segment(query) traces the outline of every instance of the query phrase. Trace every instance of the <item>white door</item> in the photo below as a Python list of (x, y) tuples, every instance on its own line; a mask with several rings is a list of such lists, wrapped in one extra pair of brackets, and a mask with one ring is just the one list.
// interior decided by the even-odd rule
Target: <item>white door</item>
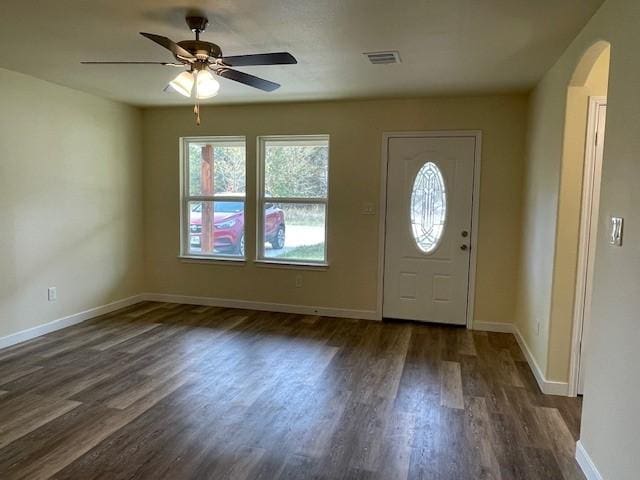
[(476, 136), (426, 137), (390, 137), (388, 143), (386, 229), (383, 308), (383, 317), (463, 325), (467, 320), (473, 197)]
[(583, 321), (580, 349), (580, 362), (578, 380), (578, 394), (582, 395), (584, 386), (584, 362), (589, 331), (591, 312), (591, 295), (593, 283), (593, 271), (595, 256), (598, 220), (602, 164), (603, 156), (607, 105), (605, 100), (597, 104), (594, 114), (596, 118), (594, 123), (596, 131), (588, 138), (595, 143), (592, 150), (594, 157), (591, 163), (593, 169), (590, 176), (591, 183), (582, 188), (591, 188), (591, 202), (583, 207), (587, 209), (587, 217), (589, 224), (587, 246), (587, 262), (584, 286), (585, 290), (582, 317)]

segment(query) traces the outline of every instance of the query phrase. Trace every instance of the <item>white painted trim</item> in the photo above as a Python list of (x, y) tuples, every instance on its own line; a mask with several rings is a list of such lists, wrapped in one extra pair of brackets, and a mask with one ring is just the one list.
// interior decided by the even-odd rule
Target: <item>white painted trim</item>
[(568, 383), (547, 380), (525, 340), (516, 325), (513, 325), (513, 333), (532, 371), (540, 389), (543, 393), (551, 395), (568, 396)]
[(478, 331), (482, 331), (502, 333), (514, 333), (514, 325), (510, 323), (492, 322), (474, 322), (471, 329)]
[(377, 294), (376, 314), (378, 319), (382, 321), (383, 313), (384, 279), (385, 264), (384, 266), (385, 256), (386, 230), (386, 214), (387, 192), (388, 162), (388, 146), (390, 134), (384, 133), (381, 145), (380, 195), (379, 202), (378, 249)]
[(589, 480), (604, 480), (603, 476), (600, 473), (595, 465), (595, 464), (580, 441), (579, 440), (576, 444), (575, 458), (585, 476)]
[(482, 135), (482, 131), (476, 131), (472, 133), (475, 137), (475, 150), (472, 207), (472, 222), (470, 244), (470, 261), (468, 290), (467, 313), (467, 328), (472, 328), (474, 321), (475, 296), (478, 246), (479, 223), (480, 201), (481, 163)]
[(217, 298), (154, 293), (147, 293), (142, 295), (144, 300), (151, 301), (221, 307), (263, 311), (325, 316), (332, 317), (361, 319), (372, 320), (379, 320), (375, 311), (367, 310), (344, 309), (338, 308), (274, 303), (245, 300)]
[(598, 114), (600, 107), (607, 105), (607, 97), (595, 96), (589, 98), (589, 106), (588, 110), (583, 175), (578, 254), (574, 304), (569, 376), (569, 388), (568, 395), (574, 397), (578, 394), (580, 377), (581, 357), (581, 348), (585, 317), (585, 306), (590, 304), (592, 291), (587, 288), (589, 266), (594, 260), (595, 240), (592, 236), (592, 228), (593, 222), (597, 222), (597, 210), (593, 212), (594, 194), (594, 188), (601, 184), (601, 170), (597, 168), (597, 155), (596, 136), (598, 125)]
[(85, 321), (98, 316), (110, 313), (119, 309), (124, 308), (144, 300), (143, 295), (135, 295), (127, 298), (112, 302), (108, 304), (89, 309), (81, 312), (57, 319), (47, 323), (14, 333), (0, 338), (0, 349), (12, 346), (17, 344)]
[(377, 318), (382, 320), (383, 314), (384, 280), (384, 271), (386, 232), (387, 175), (388, 167), (388, 146), (390, 138), (417, 137), (429, 138), (436, 137), (473, 137), (475, 141), (475, 151), (472, 201), (472, 222), (470, 244), (470, 260), (466, 324), (467, 328), (473, 328), (474, 322), (475, 287), (476, 279), (477, 254), (480, 194), (482, 132), (478, 130), (457, 130), (453, 131), (425, 131), (387, 132), (383, 133), (381, 156), (381, 175), (379, 217), (378, 242), (379, 247), (378, 256), (378, 272), (377, 293), (378, 297), (376, 309)]

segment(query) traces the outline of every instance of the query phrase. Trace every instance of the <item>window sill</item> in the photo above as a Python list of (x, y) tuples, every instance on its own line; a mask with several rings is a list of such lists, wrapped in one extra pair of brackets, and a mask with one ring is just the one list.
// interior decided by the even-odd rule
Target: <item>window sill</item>
[(246, 266), (246, 258), (235, 258), (213, 257), (189, 256), (185, 255), (181, 255), (177, 257), (181, 262), (185, 263), (208, 264), (221, 265)]
[(280, 261), (262, 260), (255, 260), (254, 262), (257, 267), (269, 268), (292, 269), (304, 270), (323, 271), (328, 270), (330, 264), (326, 263), (284, 262)]

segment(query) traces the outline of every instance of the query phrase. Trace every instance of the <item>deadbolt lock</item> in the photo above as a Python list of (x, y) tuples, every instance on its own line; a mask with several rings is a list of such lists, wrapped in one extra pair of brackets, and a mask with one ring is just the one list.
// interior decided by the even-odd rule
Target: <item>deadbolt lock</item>
[(464, 230), (461, 232), (461, 236), (466, 238), (467, 236), (468, 238), (469, 232), (466, 230)]

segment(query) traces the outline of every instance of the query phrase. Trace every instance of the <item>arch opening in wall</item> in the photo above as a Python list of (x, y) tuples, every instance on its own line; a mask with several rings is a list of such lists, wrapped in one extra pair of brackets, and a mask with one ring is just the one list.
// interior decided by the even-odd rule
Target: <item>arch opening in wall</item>
[(569, 396), (582, 395), (585, 370), (585, 360), (588, 356), (591, 297), (594, 261), (597, 235), (602, 161), (604, 148), (611, 45), (605, 41), (598, 41), (587, 49), (578, 63), (570, 80), (567, 91), (558, 223), (556, 242), (556, 264), (554, 268), (554, 290), (556, 319), (573, 319), (572, 324), (565, 329), (571, 336), (567, 338), (563, 347), (569, 354)]
[(578, 87), (584, 87), (589, 81), (589, 79), (594, 70), (597, 66), (598, 62), (603, 62), (606, 58), (607, 62), (607, 74), (611, 47), (610, 43), (601, 39), (588, 48), (583, 55), (575, 68), (570, 81), (569, 86)]

